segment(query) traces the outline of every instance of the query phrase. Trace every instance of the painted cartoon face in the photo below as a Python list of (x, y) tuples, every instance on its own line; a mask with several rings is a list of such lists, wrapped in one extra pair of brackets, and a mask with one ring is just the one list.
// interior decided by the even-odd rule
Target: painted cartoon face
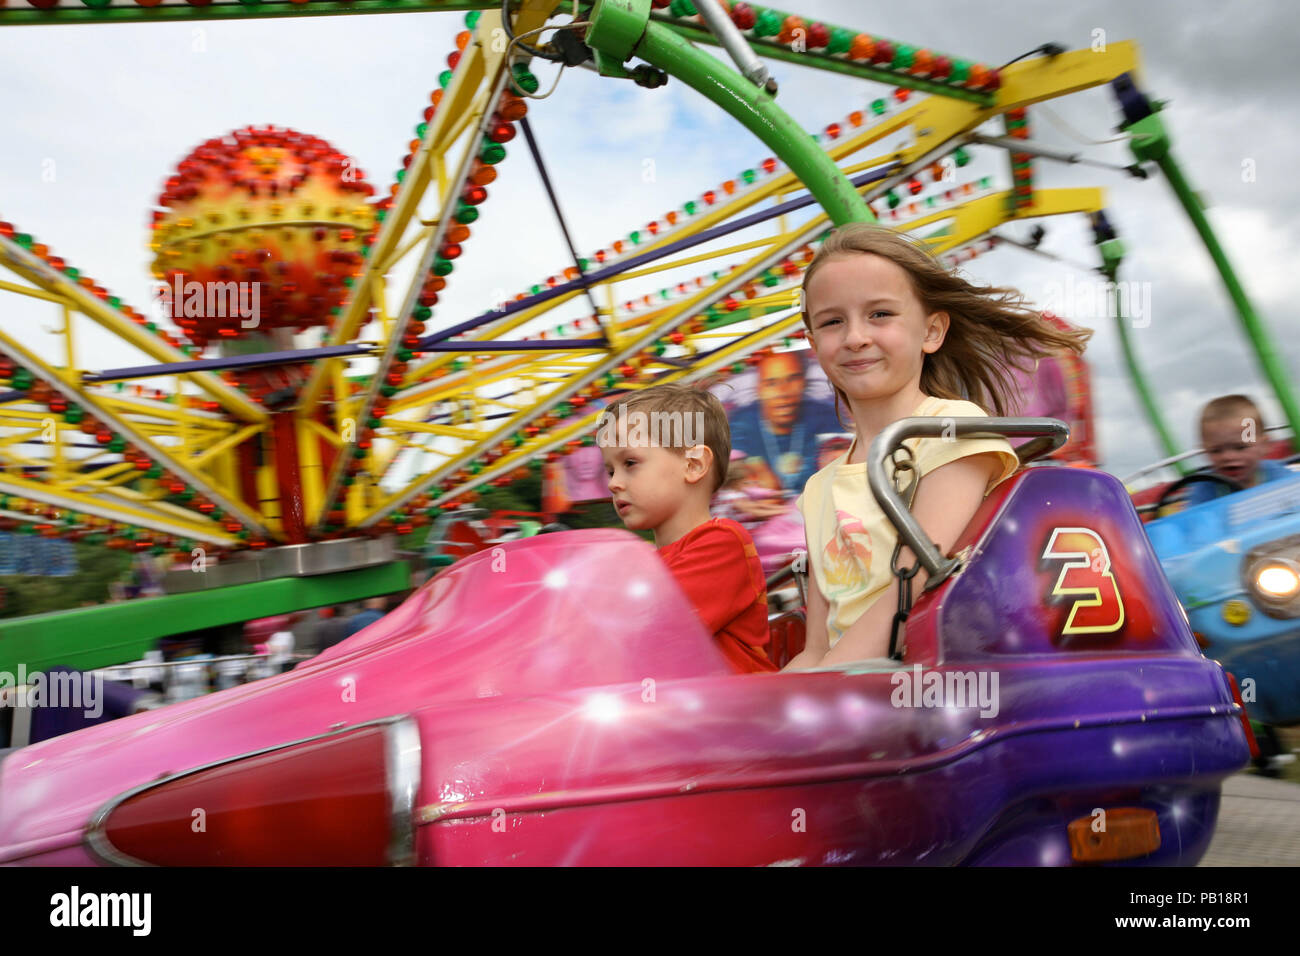
[(800, 358), (788, 353), (775, 353), (758, 365), (758, 395), (762, 415), (772, 429), (780, 433), (788, 432), (792, 428), (798, 414), (804, 392), (805, 378)]
[(876, 254), (855, 253), (835, 256), (819, 267), (808, 284), (807, 301), (814, 351), (829, 379), (851, 399), (865, 401), (893, 396), (919, 382), (924, 356), (939, 349), (948, 328), (948, 316), (941, 312), (927, 314), (904, 269)]
[(1259, 435), (1258, 420), (1248, 415), (1207, 421), (1202, 426), (1203, 446), (1215, 472), (1245, 487), (1252, 487), (1257, 481), (1259, 463), (1265, 456), (1267, 442)]

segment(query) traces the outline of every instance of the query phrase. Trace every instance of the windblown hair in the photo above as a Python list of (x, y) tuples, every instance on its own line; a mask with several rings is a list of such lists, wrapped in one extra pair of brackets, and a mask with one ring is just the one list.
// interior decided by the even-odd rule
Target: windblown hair
[[(617, 420), (620, 408), (625, 407), (629, 416), (634, 411), (651, 415), (658, 413), (680, 413), (684, 416), (699, 413), (703, 426), (703, 435), (698, 443), (707, 446), (713, 453), (712, 475), (713, 481), (711, 491), (715, 491), (723, 485), (730, 465), (731, 443), (730, 427), (722, 404), (716, 396), (703, 389), (676, 383), (669, 383), (634, 391), (609, 403), (601, 417), (603, 423), (607, 414), (611, 424)], [(683, 454), (685, 448), (677, 448)], [(675, 447), (671, 444), (663, 447)]]
[[(942, 265), (923, 242), (873, 223), (851, 223), (831, 231), (803, 274), (804, 323), (811, 338), (812, 330), (807, 305), (809, 283), (820, 267), (833, 258), (864, 254), (879, 255), (902, 268), (927, 314), (946, 311), (951, 321), (941, 349), (924, 357), (920, 385), (922, 391), (937, 398), (970, 400), (995, 416), (1004, 416), (1016, 406), (1019, 397), (1012, 370), (1032, 371), (1040, 358), (1066, 350), (1081, 354), (1093, 332), (1083, 329), (1059, 330), (1041, 318), (1040, 312), (1027, 305), (1021, 292), (1009, 287), (977, 286)], [(849, 404), (841, 389), (834, 386), (838, 403)]]

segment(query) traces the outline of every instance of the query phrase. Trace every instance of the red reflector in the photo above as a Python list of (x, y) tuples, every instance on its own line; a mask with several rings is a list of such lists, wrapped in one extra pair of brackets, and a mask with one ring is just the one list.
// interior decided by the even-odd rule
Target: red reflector
[(91, 849), (106, 862), (124, 865), (197, 866), (380, 866), (413, 862), (413, 810), (421, 765), (418, 732), (414, 720), (402, 718), (363, 725), (267, 751), (245, 755), (160, 780), (116, 798), (98, 812), (87, 836)]
[(1130, 859), (1148, 855), (1159, 848), (1161, 841), (1157, 814), (1148, 808), (1105, 808), (1103, 816), (1089, 815), (1075, 819), (1067, 826), (1072, 858), (1081, 862), (1103, 862)]
[(1256, 760), (1260, 755), (1260, 750), (1235, 678), (1230, 672), (1225, 671), (1235, 703), (1241, 707), (1241, 719), (1245, 732), (1251, 758)]

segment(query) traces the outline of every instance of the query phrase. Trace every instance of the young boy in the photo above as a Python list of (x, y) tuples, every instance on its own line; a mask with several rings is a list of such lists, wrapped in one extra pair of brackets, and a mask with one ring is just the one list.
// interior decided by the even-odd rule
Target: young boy
[(740, 525), (730, 519), (709, 517), (711, 495), (722, 485), (730, 457), (730, 432), (721, 402), (707, 391), (671, 384), (641, 390), (612, 403), (602, 416), (596, 439), (609, 477), (608, 485), (617, 513), (630, 530), (652, 530), (660, 554), (732, 667), (742, 673), (776, 671), (763, 650), (769, 639), (764, 573), (751, 537)]
[[(1228, 395), (1211, 400), (1201, 412), (1200, 429), (1203, 447), (1210, 460), (1213, 472), (1246, 488), (1288, 476), (1292, 473), (1280, 462), (1264, 457), (1269, 444), (1260, 412), (1252, 400), (1243, 395)], [(1211, 482), (1198, 482), (1189, 486), (1186, 500), (1188, 507), (1211, 500), (1226, 492), (1223, 487)]]

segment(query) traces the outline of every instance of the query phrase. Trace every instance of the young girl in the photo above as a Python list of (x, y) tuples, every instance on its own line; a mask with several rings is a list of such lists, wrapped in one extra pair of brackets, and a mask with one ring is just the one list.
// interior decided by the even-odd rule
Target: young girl
[[(923, 244), (874, 224), (852, 224), (831, 232), (803, 277), (804, 318), (814, 354), (836, 391), (836, 408), (846, 404), (857, 433), (849, 449), (809, 479), (797, 504), (804, 518), (810, 567), (806, 647), (786, 669), (802, 669), (886, 656), (898, 601), (897, 582), (889, 567), (898, 536), (871, 496), (866, 480), (866, 454), (874, 438), (889, 424), (906, 417), (964, 417), (1005, 414), (1014, 399), (1014, 369), (1032, 368), (1038, 358), (1066, 348), (1081, 353), (1091, 331), (1055, 329), (1023, 304), (1023, 296), (1011, 289), (974, 286), (941, 266)], [(947, 554), (989, 491), (1015, 471), (1019, 463), (1006, 439), (909, 439), (920, 481), (911, 510), (930, 539)], [(925, 582), (924, 569), (915, 577), (914, 594), (920, 594)], [(903, 567), (916, 562), (909, 548), (899, 555)]]

